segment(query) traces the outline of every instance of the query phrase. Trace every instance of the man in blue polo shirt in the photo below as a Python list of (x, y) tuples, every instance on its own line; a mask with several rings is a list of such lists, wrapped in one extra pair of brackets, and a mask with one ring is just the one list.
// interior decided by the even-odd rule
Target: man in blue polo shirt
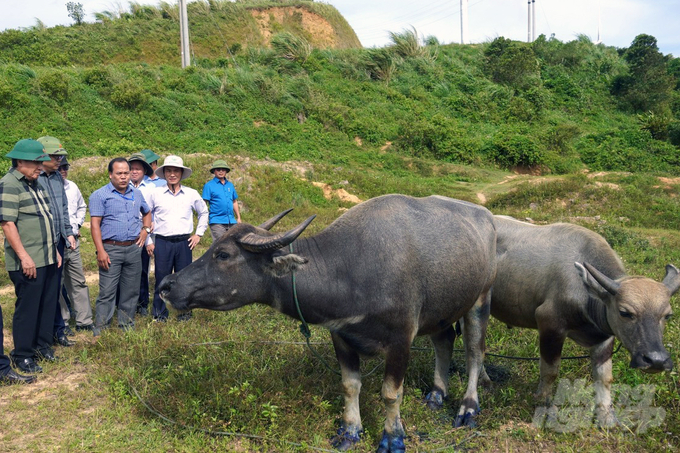
[(209, 171), (214, 174), (214, 178), (206, 183), (203, 188), (202, 197), (209, 205), (209, 226), (213, 242), (220, 238), (231, 226), (237, 223), (241, 223), (241, 218), (237, 200), (238, 196), (234, 186), (231, 182), (226, 179), (226, 174), (231, 171), (225, 160), (216, 160)]
[(92, 193), (88, 202), (91, 216), (91, 233), (96, 250), (99, 269), (99, 293), (96, 303), (96, 328), (107, 328), (112, 320), (115, 307), (116, 294), (119, 290), (118, 321), (119, 327), (125, 329), (133, 328), (139, 292), (141, 272), (141, 250), (151, 229), (151, 212), (141, 192), (137, 189), (129, 185), (130, 177), (130, 165), (124, 157), (112, 159), (108, 167), (110, 183)]

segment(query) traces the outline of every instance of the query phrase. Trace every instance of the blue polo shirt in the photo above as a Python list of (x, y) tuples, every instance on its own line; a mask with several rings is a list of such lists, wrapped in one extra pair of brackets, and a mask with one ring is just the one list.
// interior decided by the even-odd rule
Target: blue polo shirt
[(226, 179), (224, 184), (216, 177), (204, 185), (202, 195), (203, 200), (209, 203), (209, 224), (236, 224), (237, 220), (234, 215), (233, 203), (238, 197), (237, 193), (233, 184)]
[(136, 239), (141, 232), (142, 224), (140, 213), (145, 214), (150, 210), (142, 194), (138, 189), (128, 186), (124, 195), (115, 189), (112, 183), (110, 183), (92, 193), (89, 199), (89, 208), (91, 217), (102, 217), (101, 226), (102, 240), (128, 241)]

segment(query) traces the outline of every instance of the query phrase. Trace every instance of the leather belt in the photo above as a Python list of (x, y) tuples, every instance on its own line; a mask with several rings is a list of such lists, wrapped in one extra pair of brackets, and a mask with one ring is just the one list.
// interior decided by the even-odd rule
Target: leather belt
[(134, 239), (134, 240), (125, 241), (107, 240), (105, 240), (101, 241), (105, 244), (113, 245), (118, 246), (129, 246), (136, 243), (138, 239)]
[(164, 236), (157, 234), (156, 233), (156, 238), (159, 238), (169, 242), (176, 242), (187, 241), (191, 236), (190, 234), (178, 235), (168, 236)]

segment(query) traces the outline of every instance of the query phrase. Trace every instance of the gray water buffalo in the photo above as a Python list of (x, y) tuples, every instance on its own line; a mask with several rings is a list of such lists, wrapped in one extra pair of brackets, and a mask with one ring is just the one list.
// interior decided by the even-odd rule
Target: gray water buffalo
[(571, 224), (533, 225), (502, 216), (494, 216), (497, 233), (497, 277), (492, 290), (491, 315), (511, 326), (539, 329), (540, 379), (537, 396), (541, 404), (550, 404), (553, 384), (558, 374), (564, 341), (567, 337), (590, 349), (597, 419), (601, 426), (610, 426), (617, 423), (611, 402), (612, 364), (613, 343), (615, 336), (631, 354), (630, 366), (648, 372), (671, 371), (673, 363), (663, 344), (663, 330), (671, 312), (670, 297), (680, 288), (680, 277), (677, 267), (666, 265), (666, 275), (662, 283), (643, 277), (628, 276), (620, 259), (601, 236), (585, 228)]
[(300, 319), (293, 294), (296, 289), (301, 315), (308, 323), (324, 326), (329, 330), (341, 370), (345, 401), (342, 425), (331, 442), (337, 449), (346, 450), (360, 440), (362, 429), (359, 407), (359, 396), (361, 385), (360, 355), (385, 354), (385, 372), (381, 394), (386, 408), (385, 428), (378, 452), (404, 452), (404, 433), (399, 410), (403, 395), (403, 384), (412, 342), (417, 335), (429, 335), (434, 345), (436, 359), (434, 385), (445, 396), (448, 388), (448, 367), (454, 334), (452, 323), (466, 315), (466, 344), (473, 346), (467, 359), (468, 387), (460, 408), (458, 423), (466, 423), (478, 410), (477, 380), (481, 371), (485, 329), (477, 321), (488, 314), (489, 293), (495, 274), (496, 237), (491, 213), (482, 206), (438, 196), (419, 199), (400, 195), (386, 195), (366, 201), (352, 208), (314, 237), (296, 239), (315, 217), (310, 218), (288, 232), (274, 234), (268, 231), (287, 211), (258, 226), (236, 224), (200, 258), (183, 270), (164, 279), (159, 290), (164, 301), (181, 310), (200, 308), (226, 311), (254, 303), (265, 304), (293, 318)]

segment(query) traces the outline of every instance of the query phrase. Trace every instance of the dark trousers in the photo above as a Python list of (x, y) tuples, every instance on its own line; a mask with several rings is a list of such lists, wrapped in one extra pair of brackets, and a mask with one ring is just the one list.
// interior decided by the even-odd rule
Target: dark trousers
[(10, 361), (8, 356), (4, 354), (4, 350), (3, 346), (4, 342), (3, 329), (2, 330), (3, 321), (2, 308), (0, 305), (0, 376), (6, 375), (10, 370)]
[(159, 290), (162, 281), (166, 276), (179, 271), (191, 264), (192, 260), (192, 252), (189, 246), (187, 239), (179, 240), (169, 239), (156, 235), (154, 252), (155, 262), (155, 278), (156, 276), (153, 304), (153, 313), (154, 319), (167, 319), (168, 313), (165, 303), (160, 297)]
[[(53, 325), (53, 332), (55, 339), (64, 335), (65, 323), (61, 311), (61, 307), (59, 301), (59, 293), (57, 290), (56, 297), (56, 301), (54, 318)], [(61, 284), (63, 269), (63, 262), (65, 246), (65, 240), (62, 236), (57, 245), (57, 250), (62, 259), (62, 266), (58, 267), (56, 275), (57, 281), (57, 288), (61, 288)]]
[(18, 360), (35, 357), (36, 353), (44, 355), (52, 352), (54, 315), (56, 309), (58, 292), (57, 279), (57, 264), (36, 268), (37, 278), (29, 279), (20, 271), (12, 271), (8, 273), (15, 288), (16, 300), (12, 331), (14, 342), (14, 349), (11, 353), (12, 357)]
[(150, 257), (146, 249), (146, 247), (142, 247), (141, 256), (142, 265), (140, 287), (139, 295), (138, 308), (148, 308), (149, 302), (149, 275)]

